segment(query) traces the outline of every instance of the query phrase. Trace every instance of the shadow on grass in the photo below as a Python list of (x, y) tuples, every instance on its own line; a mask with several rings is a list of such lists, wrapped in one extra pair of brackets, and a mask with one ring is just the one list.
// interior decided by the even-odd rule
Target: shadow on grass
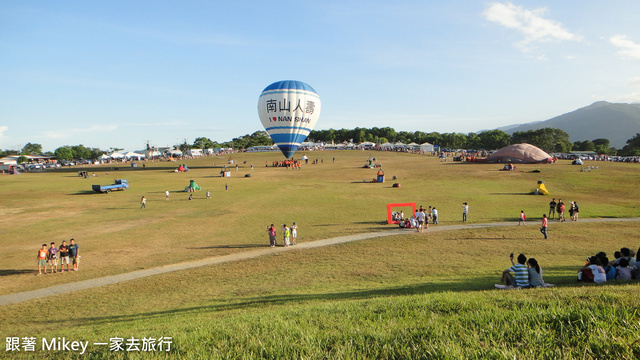
[(33, 269), (0, 269), (0, 277), (5, 276), (15, 275), (28, 274), (33, 273), (33, 274), (37, 273), (37, 270)]
[(531, 192), (528, 192), (524, 193), (490, 193), (487, 195), (532, 195), (532, 193)]
[[(354, 222), (354, 224), (361, 224), (378, 225), (390, 225), (386, 222), (388, 221), (361, 221), (357, 222)], [(387, 226), (386, 228), (388, 228)]]
[[(366, 290), (309, 294), (287, 294), (247, 297), (237, 301), (222, 299), (225, 303), (219, 304), (214, 304), (132, 314), (76, 318), (67, 320), (67, 322), (88, 322), (92, 324), (111, 323), (123, 323), (142, 320), (168, 318), (178, 315), (198, 313), (207, 313), (263, 307), (296, 304), (307, 302), (328, 301), (363, 300), (368, 299), (412, 295), (417, 295), (448, 292), (503, 291), (494, 289), (494, 284), (500, 284), (500, 274), (473, 277), (462, 280), (439, 283), (420, 283)], [(627, 285), (632, 283), (639, 284), (639, 281), (623, 282), (612, 282), (600, 284), (589, 284), (577, 282), (573, 276), (551, 276), (549, 282), (557, 285), (552, 289), (562, 287), (609, 286)], [(551, 267), (545, 269), (552, 273), (561, 273), (577, 271), (579, 265), (575, 267), (571, 266)], [(540, 291), (538, 289), (519, 291)]]
[(234, 245), (222, 245), (212, 246), (196, 247), (192, 247), (186, 249), (233, 249), (254, 248), (260, 248), (264, 247), (265, 248), (269, 247), (268, 243), (264, 244), (256, 244)]
[(68, 194), (69, 195), (73, 196), (77, 195), (81, 195), (100, 194), (92, 190), (84, 190), (86, 191), (82, 191), (74, 193)]

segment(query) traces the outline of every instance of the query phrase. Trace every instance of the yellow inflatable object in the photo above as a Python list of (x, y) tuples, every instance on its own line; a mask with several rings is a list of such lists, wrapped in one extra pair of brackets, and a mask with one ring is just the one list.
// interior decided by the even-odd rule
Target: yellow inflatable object
[(548, 195), (549, 193), (545, 186), (544, 181), (538, 181), (538, 183), (537, 187), (533, 192), (534, 194), (543, 195)]

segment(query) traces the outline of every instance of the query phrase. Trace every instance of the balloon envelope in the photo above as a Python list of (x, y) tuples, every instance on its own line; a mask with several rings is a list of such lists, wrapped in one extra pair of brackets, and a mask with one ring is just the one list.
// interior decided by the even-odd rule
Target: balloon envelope
[(304, 141), (315, 126), (321, 110), (321, 101), (315, 90), (306, 83), (292, 80), (276, 82), (266, 87), (260, 95), (258, 103), (258, 111), (260, 119), (266, 131), (282, 152), (286, 158), (291, 158), (300, 145)]

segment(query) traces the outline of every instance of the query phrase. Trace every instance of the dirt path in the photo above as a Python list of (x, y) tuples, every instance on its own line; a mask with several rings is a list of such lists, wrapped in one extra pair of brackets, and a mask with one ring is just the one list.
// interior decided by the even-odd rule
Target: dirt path
[[(151, 276), (205, 266), (244, 260), (286, 251), (309, 249), (361, 240), (406, 234), (414, 230), (402, 229), (393, 229), (384, 231), (359, 234), (314, 241), (290, 247), (281, 247), (273, 248), (267, 247), (229, 255), (208, 258), (126, 273), (64, 284), (41, 289), (0, 296), (0, 306), (61, 294), (103, 286)], [(426, 232), (434, 232), (493, 227), (517, 226), (518, 222), (498, 222), (500, 223), (441, 225), (431, 225)], [(588, 222), (592, 223), (599, 222), (629, 222), (640, 221), (640, 218), (595, 218), (593, 219), (580, 219), (579, 223)]]

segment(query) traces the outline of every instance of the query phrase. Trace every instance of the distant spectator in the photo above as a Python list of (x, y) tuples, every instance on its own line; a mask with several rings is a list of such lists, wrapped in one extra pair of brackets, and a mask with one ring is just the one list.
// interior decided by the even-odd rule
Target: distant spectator
[(557, 203), (556, 202), (554, 197), (551, 202), (549, 204), (549, 212), (548, 217), (553, 220), (555, 216)]
[(291, 227), (292, 245), (297, 245), (296, 241), (297, 239), (297, 231), (298, 227), (296, 223), (294, 221), (293, 224)]
[(275, 247), (276, 245), (276, 231), (273, 223), (267, 228), (268, 236), (269, 234), (270, 245), (271, 247)]
[(547, 231), (548, 221), (546, 214), (543, 214), (542, 223), (541, 222), (540, 232), (544, 235), (544, 239), (548, 239)]
[(42, 274), (42, 270), (44, 270), (44, 274), (46, 274), (47, 259), (48, 253), (47, 246), (46, 244), (42, 244), (42, 248), (38, 250), (37, 260), (38, 270), (38, 275)]
[(67, 267), (67, 271), (69, 271), (70, 258), (69, 257), (70, 255), (66, 241), (63, 240), (61, 245), (59, 248), (59, 252), (60, 262), (61, 272), (64, 272), (64, 266), (66, 263)]
[(524, 211), (525, 210), (521, 210), (520, 217), (519, 216), (519, 221), (518, 225), (526, 225), (526, 215)]
[(80, 258), (79, 253), (79, 247), (77, 243), (76, 245), (74, 238), (70, 239), (70, 244), (68, 247), (73, 268), (73, 271), (78, 271), (79, 259)]
[(463, 206), (463, 220), (461, 221), (465, 222), (467, 221), (467, 217), (469, 212), (469, 207), (466, 201), (465, 203), (464, 201)]
[(57, 273), (58, 259), (59, 253), (58, 255), (59, 249), (55, 247), (55, 242), (51, 242), (50, 247), (48, 250), (48, 262), (52, 273)]

